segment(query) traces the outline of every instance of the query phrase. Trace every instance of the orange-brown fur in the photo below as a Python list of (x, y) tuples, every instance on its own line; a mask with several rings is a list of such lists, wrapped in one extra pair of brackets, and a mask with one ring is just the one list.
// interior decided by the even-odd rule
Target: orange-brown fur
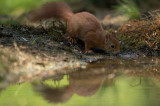
[[(32, 11), (32, 12), (30, 16), (30, 19), (34, 21), (50, 18), (57, 18), (67, 22), (67, 31), (66, 35), (73, 39), (76, 38), (77, 38), (85, 42), (85, 49), (86, 53), (92, 53), (91, 48), (100, 48), (105, 50), (109, 52), (117, 53), (120, 51), (119, 44), (119, 43), (115, 36), (110, 35), (106, 35), (105, 31), (104, 30), (99, 22), (95, 16), (87, 12), (82, 12), (74, 14), (71, 10), (68, 5), (62, 2), (50, 2), (45, 4), (41, 7), (42, 8)], [(111, 48), (111, 45), (114, 45), (114, 48)]]

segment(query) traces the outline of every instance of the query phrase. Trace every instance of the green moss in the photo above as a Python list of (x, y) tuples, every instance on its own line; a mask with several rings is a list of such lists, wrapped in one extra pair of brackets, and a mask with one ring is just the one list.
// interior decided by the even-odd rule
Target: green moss
[(64, 35), (66, 31), (66, 24), (62, 22), (59, 20), (55, 20), (51, 21), (47, 26), (47, 29), (48, 35), (52, 36), (55, 41), (60, 41), (64, 40), (65, 35), (64, 37)]

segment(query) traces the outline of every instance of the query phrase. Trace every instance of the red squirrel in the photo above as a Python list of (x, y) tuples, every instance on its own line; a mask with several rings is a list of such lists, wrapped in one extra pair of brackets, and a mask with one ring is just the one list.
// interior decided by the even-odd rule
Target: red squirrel
[(94, 52), (90, 49), (93, 48), (99, 48), (104, 50), (108, 52), (117, 53), (121, 52), (120, 51), (120, 45), (115, 35), (107, 35), (105, 31), (102, 27), (102, 26), (98, 20), (95, 16), (87, 12), (82, 12), (76, 13), (74, 14), (70, 8), (66, 3), (62, 2), (48, 2), (38, 9), (32, 11), (30, 15), (30, 20), (34, 21), (51, 18), (56, 18), (66, 22), (67, 24), (67, 30), (66, 35), (73, 40), (74, 42), (76, 37), (77, 38), (85, 42), (85, 53), (92, 53)]

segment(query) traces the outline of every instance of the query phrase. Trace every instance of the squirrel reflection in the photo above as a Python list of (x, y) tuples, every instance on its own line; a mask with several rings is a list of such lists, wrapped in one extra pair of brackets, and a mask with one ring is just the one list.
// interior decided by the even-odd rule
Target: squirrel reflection
[[(116, 77), (120, 75), (121, 73), (122, 75), (124, 74), (128, 76), (142, 77), (146, 77), (147, 76), (159, 79), (159, 73), (158, 69), (160, 69), (160, 66), (158, 62), (156, 60), (155, 62), (157, 63), (152, 62), (150, 59), (145, 62), (144, 62), (143, 58), (142, 60), (140, 59), (136, 61), (131, 61), (129, 60), (120, 62), (115, 61), (115, 59), (111, 59), (113, 60), (108, 60), (104, 62), (103, 61), (99, 63), (91, 64), (87, 65), (86, 69), (69, 74), (69, 80), (68, 78), (69, 84), (64, 87), (58, 88), (56, 88), (50, 87), (44, 84), (37, 84), (39, 85), (33, 84), (36, 91), (41, 93), (44, 98), (49, 101), (55, 103), (60, 103), (68, 101), (74, 94), (76, 94), (80, 96), (87, 97), (94, 95), (100, 89), (102, 85), (107, 86), (113, 84), (116, 79)], [(63, 76), (59, 76), (61, 77), (56, 78), (56, 80), (60, 80), (64, 77)], [(130, 86), (134, 86), (136, 85), (132, 85)], [(129, 63), (132, 62), (132, 64)]]
[[(69, 84), (70, 82), (70, 87), (74, 93), (78, 94), (80, 96), (85, 96), (85, 97), (94, 95), (102, 85), (106, 77), (106, 75), (101, 73), (97, 75), (95, 73), (95, 75), (90, 73), (86, 71), (85, 72), (83, 71), (82, 73), (82, 71), (78, 73), (74, 73), (70, 75)], [(92, 75), (89, 75), (90, 74)]]
[[(45, 84), (37, 84), (39, 85), (33, 84), (33, 85), (36, 91), (41, 93), (44, 98), (49, 101), (55, 103), (60, 103), (68, 101), (74, 94), (76, 94), (80, 96), (87, 97), (94, 95), (100, 89), (103, 84), (107, 85), (111, 84), (115, 81), (116, 77), (116, 69), (118, 68), (119, 62), (115, 62), (114, 60), (109, 60), (111, 61), (104, 62), (104, 65), (103, 62), (98, 63), (94, 63), (87, 65), (86, 69), (77, 71), (72, 73), (67, 76), (69, 76), (68, 78), (69, 84), (64, 87), (59, 88), (53, 87), (51, 87)], [(63, 79), (63, 76), (60, 76), (55, 79), (55, 77), (54, 76), (53, 80), (59, 80)], [(106, 67), (108, 68), (105, 68)]]
[[(36, 91), (40, 92), (44, 98), (50, 102), (56, 103), (60, 103), (68, 101), (73, 95), (74, 94), (76, 94), (80, 96), (87, 97), (94, 95), (101, 87), (105, 80), (107, 76), (107, 75), (106, 71), (102, 71), (97, 73), (92, 71), (81, 71), (75, 72), (69, 75), (69, 85), (65, 86), (66, 87), (58, 88), (50, 87), (44, 84), (37, 84), (39, 85), (33, 84), (33, 85)], [(110, 80), (112, 80), (111, 78)]]

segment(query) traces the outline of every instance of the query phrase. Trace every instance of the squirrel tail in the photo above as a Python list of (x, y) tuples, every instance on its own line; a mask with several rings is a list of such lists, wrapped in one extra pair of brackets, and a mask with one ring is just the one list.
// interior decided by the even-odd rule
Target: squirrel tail
[(66, 22), (70, 19), (73, 15), (74, 14), (70, 8), (66, 3), (62, 2), (49, 2), (43, 5), (38, 9), (31, 11), (29, 15), (29, 19), (32, 21), (36, 21), (45, 19), (54, 18), (60, 19)]

